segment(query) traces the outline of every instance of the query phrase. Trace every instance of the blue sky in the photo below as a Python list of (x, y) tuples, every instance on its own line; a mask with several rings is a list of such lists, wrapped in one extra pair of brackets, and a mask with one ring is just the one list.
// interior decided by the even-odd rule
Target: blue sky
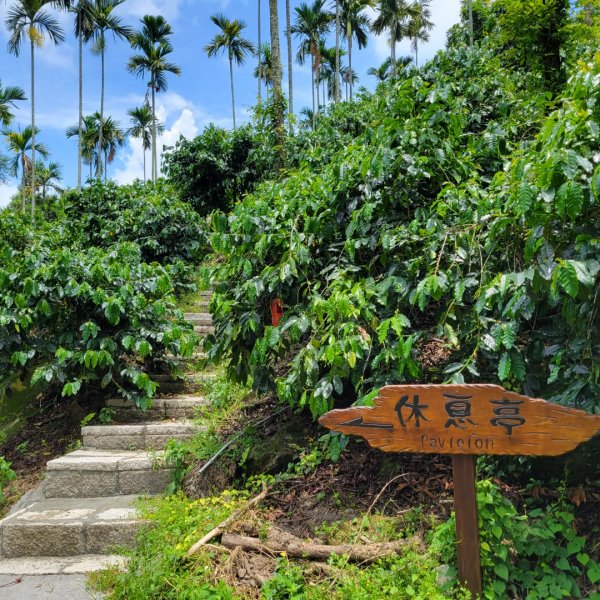
[[(220, 11), (229, 18), (243, 19), (247, 24), (246, 37), (257, 43), (257, 0), (128, 0), (117, 10), (126, 23), (137, 29), (140, 17), (146, 14), (160, 14), (168, 20), (174, 31), (172, 60), (182, 68), (181, 76), (169, 76), (169, 89), (157, 97), (157, 113), (167, 129), (158, 146), (171, 145), (181, 136), (194, 137), (210, 122), (228, 128), (232, 126), (228, 63), (226, 56), (210, 60), (202, 49), (217, 32), (209, 17)], [(77, 139), (67, 140), (64, 132), (67, 127), (77, 122), (78, 90), (77, 45), (72, 33), (72, 15), (54, 11), (65, 32), (66, 42), (57, 47), (48, 42), (36, 52), (36, 122), (42, 131), (38, 139), (50, 149), (52, 159), (63, 164), (65, 186), (76, 185)], [(127, 43), (108, 39), (106, 54), (106, 85), (105, 112), (128, 128), (127, 109), (143, 104), (146, 80), (137, 79), (126, 72), (125, 65), (132, 52)], [(4, 85), (20, 85), (29, 94), (29, 49), (24, 47), (18, 59), (6, 51), (8, 34), (4, 25), (7, 10), (14, 0), (0, 3), (0, 79)], [(420, 61), (429, 59), (444, 45), (447, 28), (458, 21), (459, 0), (432, 0), (433, 20), (436, 24), (429, 42), (420, 49)], [(249, 108), (256, 102), (257, 84), (252, 74), (256, 61), (250, 57), (245, 65), (234, 70), (236, 94), (236, 114), (238, 123), (248, 119)], [(386, 40), (372, 35), (367, 49), (353, 53), (353, 66), (359, 77), (359, 84), (372, 89), (375, 83), (366, 73), (369, 67), (378, 65), (390, 54)], [(109, 168), (109, 176), (124, 184), (142, 175), (142, 149), (138, 140), (131, 140)], [(100, 59), (87, 48), (84, 52), (84, 115), (100, 109)], [(296, 111), (311, 104), (310, 67), (294, 64), (294, 103)], [(20, 103), (13, 127), (30, 123), (30, 100)], [(0, 206), (5, 205), (16, 190), (16, 181), (0, 186)], [(268, 1), (262, 0), (262, 39), (268, 39)], [(285, 2), (279, 0), (281, 33), (285, 28)], [(409, 54), (409, 42), (404, 42), (398, 46), (398, 55)], [(287, 64), (285, 41), (282, 34), (283, 63)], [(301, 1), (292, 0), (292, 21), (294, 8)], [(6, 153), (6, 149), (0, 140), (0, 153)], [(328, 41), (334, 45), (333, 33)]]

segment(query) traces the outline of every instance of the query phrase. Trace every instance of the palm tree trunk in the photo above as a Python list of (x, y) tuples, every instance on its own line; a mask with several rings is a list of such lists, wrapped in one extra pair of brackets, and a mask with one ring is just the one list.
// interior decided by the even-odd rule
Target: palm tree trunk
[(351, 102), (353, 98), (353, 82), (352, 59), (352, 31), (349, 22), (348, 27), (349, 31), (347, 31), (348, 46), (349, 76), (349, 96)]
[(262, 98), (262, 72), (261, 49), (261, 0), (258, 0), (258, 45), (257, 49), (258, 63), (258, 101), (260, 105)]
[(335, 71), (334, 96), (334, 102), (339, 102), (340, 98), (340, 84), (339, 80), (340, 76), (340, 10), (339, 0), (336, 0), (335, 5), (335, 19), (336, 41)]
[(230, 53), (229, 59), (230, 73), (231, 98), (232, 102), (233, 127), (235, 132), (236, 127), (235, 104), (234, 93), (233, 70), (233, 65), (232, 67), (233, 59)]
[(31, 55), (31, 110), (32, 132), (32, 154), (31, 177), (31, 216), (33, 220), (35, 217), (35, 178), (36, 174), (35, 169), (35, 79), (34, 46), (35, 48), (33, 37), (30, 41)]
[(289, 105), (288, 109), (290, 122), (290, 130), (293, 128), (292, 119), (294, 113), (293, 106), (293, 71), (292, 64), (293, 66), (292, 50), (291, 27), (291, 23), (290, 0), (286, 0), (286, 29), (287, 45), (288, 67), (288, 95)]
[(144, 183), (146, 183), (146, 149), (144, 145), (143, 146), (143, 165), (144, 179)]
[(396, 40), (392, 38), (391, 43), (391, 73), (394, 78), (396, 75)]
[(418, 67), (418, 37), (415, 37), (414, 41), (415, 47), (415, 66)]
[(108, 155), (108, 150), (104, 152), (104, 180), (106, 183), (107, 179), (107, 175), (108, 159), (107, 161)]
[[(103, 134), (104, 112), (104, 100), (105, 78), (105, 67), (104, 44), (104, 31), (101, 34), (101, 106), (100, 113), (99, 136), (99, 152), (102, 153), (103, 143)], [(97, 168), (97, 178), (99, 178), (102, 166), (102, 161), (100, 157)]]
[(22, 213), (25, 214), (26, 208), (26, 185), (25, 164), (25, 160), (23, 160), (22, 169), (22, 196), (21, 203)]
[[(78, 135), (78, 165), (77, 186), (78, 192), (81, 192), (82, 182), (81, 184), (82, 176), (82, 152), (83, 120), (83, 38), (82, 29), (80, 25), (79, 46), (79, 112)], [(81, 18), (79, 14), (77, 18)]]
[(282, 167), (285, 158), (284, 101), (282, 90), (282, 69), (280, 43), (278, 8), (277, 0), (269, 0), (270, 32), (273, 76), (272, 88), (275, 105), (275, 112), (273, 120), (273, 124)]
[(158, 174), (157, 153), (157, 140), (156, 119), (155, 112), (156, 114), (155, 99), (156, 87), (154, 79), (154, 74), (153, 72), (151, 81), (152, 89), (152, 148), (151, 152), (152, 168), (152, 181), (156, 182)]
[(469, 28), (469, 32), (470, 46), (472, 47), (474, 43), (473, 19), (472, 2), (472, 0), (468, 0), (468, 8)]
[(314, 61), (314, 57), (311, 53), (311, 75), (312, 83), (311, 87), (312, 91), (312, 104), (313, 114), (312, 118), (313, 122), (313, 129), (317, 128), (316, 127), (316, 118), (315, 95), (315, 80)]

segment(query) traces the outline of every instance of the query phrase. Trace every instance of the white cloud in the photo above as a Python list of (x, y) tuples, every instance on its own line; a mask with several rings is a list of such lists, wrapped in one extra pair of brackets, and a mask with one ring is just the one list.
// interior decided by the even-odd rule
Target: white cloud
[[(182, 135), (188, 139), (195, 137), (201, 129), (210, 123), (225, 127), (230, 127), (232, 121), (228, 118), (211, 116), (204, 110), (176, 93), (167, 93), (157, 97), (157, 118), (160, 122), (167, 123), (167, 127), (163, 135), (159, 137), (157, 146), (159, 151), (159, 165), (162, 154), (163, 146), (173, 146)], [(128, 183), (138, 178), (143, 180), (143, 149), (140, 139), (131, 139), (129, 145), (129, 153), (123, 158), (124, 166), (115, 172), (114, 179), (120, 183)], [(146, 157), (146, 171), (149, 178), (151, 170), (151, 153), (147, 150)], [(170, 116), (176, 116), (173, 121)]]
[(12, 198), (18, 191), (18, 187), (15, 185), (0, 185), (0, 208), (7, 206)]

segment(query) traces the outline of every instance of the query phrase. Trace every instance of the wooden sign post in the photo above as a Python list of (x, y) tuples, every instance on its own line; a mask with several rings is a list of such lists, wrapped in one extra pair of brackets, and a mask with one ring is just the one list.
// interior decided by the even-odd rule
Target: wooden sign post
[(318, 420), (322, 425), (336, 432), (363, 437), (371, 446), (387, 452), (406, 452), (452, 454), (457, 538), (457, 562), (459, 578), (476, 598), (482, 591), (475, 483), (475, 457), (482, 454), (553, 456), (564, 454), (595, 435), (600, 429), (600, 416), (510, 392), (497, 385), (468, 384), (464, 385), (407, 385), (387, 386), (381, 389), (372, 407), (354, 407), (330, 411)]

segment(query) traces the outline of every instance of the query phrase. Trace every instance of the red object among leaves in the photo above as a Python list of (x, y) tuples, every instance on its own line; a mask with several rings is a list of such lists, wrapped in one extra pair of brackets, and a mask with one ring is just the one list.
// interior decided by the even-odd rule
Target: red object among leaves
[(271, 301), (271, 309), (272, 325), (277, 327), (284, 313), (282, 301), (278, 298)]

